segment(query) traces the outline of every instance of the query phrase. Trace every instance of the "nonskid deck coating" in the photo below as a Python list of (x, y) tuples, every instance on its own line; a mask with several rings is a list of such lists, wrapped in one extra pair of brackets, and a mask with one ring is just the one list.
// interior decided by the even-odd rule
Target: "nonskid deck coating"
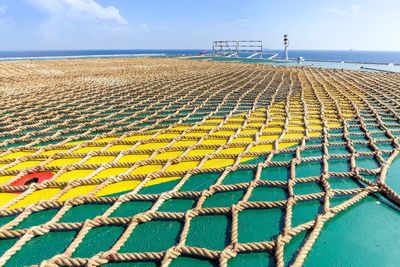
[[(61, 265), (147, 260), (170, 265), (195, 263), (248, 264), (301, 265), (320, 231), (324, 238), (324, 221), (335, 222), (335, 215), (350, 206), (354, 215), (357, 204), (377, 191), (397, 202), (397, 194), (384, 185), (385, 162), (389, 163), (396, 157), (400, 130), (396, 92), (399, 86), (399, 76), (392, 74), (379, 74), (313, 69), (280, 68), (255, 65), (145, 59), (89, 60), (42, 62), (2, 63), (3, 118), (2, 152), (0, 161), (2, 216), (0, 261), (9, 265), (37, 264), (44, 260)], [(15, 188), (11, 183), (30, 171), (51, 171), (55, 174), (52, 180), (41, 184)], [(67, 239), (66, 244), (47, 248), (47, 252), (28, 259), (25, 254), (59, 238)], [(318, 251), (324, 251), (317, 241), (307, 262), (335, 261), (335, 255), (319, 255)], [(112, 227), (111, 239), (100, 237)], [(157, 232), (166, 227), (173, 232)], [(70, 237), (58, 236), (66, 230)], [(103, 240), (97, 247), (89, 244)], [(328, 233), (343, 231), (340, 227)], [(213, 224), (213, 231), (204, 226)], [(378, 216), (380, 207), (374, 207)]]

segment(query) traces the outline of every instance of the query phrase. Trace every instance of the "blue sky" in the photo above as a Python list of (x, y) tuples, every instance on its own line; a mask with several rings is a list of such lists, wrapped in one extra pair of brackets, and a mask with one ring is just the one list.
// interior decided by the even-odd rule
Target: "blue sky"
[(289, 34), (292, 49), (377, 50), (400, 50), (400, 0), (394, 0), (262, 0), (148, 0), (0, 0), (0, 50), (41, 50), (84, 49), (185, 48), (209, 48), (214, 39), (262, 39), (266, 48), (282, 48), (282, 34)]

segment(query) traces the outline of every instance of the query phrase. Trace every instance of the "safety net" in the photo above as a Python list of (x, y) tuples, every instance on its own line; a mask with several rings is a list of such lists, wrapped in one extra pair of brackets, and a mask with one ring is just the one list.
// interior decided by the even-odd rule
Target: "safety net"
[[(0, 129), (0, 266), (40, 265), (45, 266), (185, 266), (189, 265), (252, 266), (258, 265), (299, 266), (307, 263), (307, 259), (326, 224), (370, 196), (385, 199), (388, 206), (400, 204), (400, 197), (387, 177), (399, 174), (400, 164), (396, 160), (399, 148), (398, 138), (400, 134), (399, 103), (400, 76), (396, 74), (305, 68), (290, 68), (251, 64), (195, 61), (172, 59), (95, 59), (77, 60), (0, 63)], [(331, 254), (340, 244), (332, 244)]]

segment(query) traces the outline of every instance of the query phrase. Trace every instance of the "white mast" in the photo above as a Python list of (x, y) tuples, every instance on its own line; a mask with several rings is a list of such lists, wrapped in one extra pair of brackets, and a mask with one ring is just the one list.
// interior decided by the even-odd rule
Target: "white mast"
[(288, 55), (288, 51), (289, 43), (288, 36), (286, 33), (284, 36), (284, 44), (285, 48), (284, 53), (284, 58), (287, 62), (289, 59)]

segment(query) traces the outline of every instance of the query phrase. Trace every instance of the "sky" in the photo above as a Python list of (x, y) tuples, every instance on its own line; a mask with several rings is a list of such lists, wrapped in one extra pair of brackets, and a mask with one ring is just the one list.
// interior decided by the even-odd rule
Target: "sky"
[(92, 0), (0, 0), (0, 50), (59, 50), (94, 49), (209, 49), (213, 40), (247, 40), (252, 39), (263, 40), (265, 48), (282, 49), (282, 34), (289, 34), (290, 49), (350, 50), (377, 50), (400, 51), (400, 0), (244, 0)]

